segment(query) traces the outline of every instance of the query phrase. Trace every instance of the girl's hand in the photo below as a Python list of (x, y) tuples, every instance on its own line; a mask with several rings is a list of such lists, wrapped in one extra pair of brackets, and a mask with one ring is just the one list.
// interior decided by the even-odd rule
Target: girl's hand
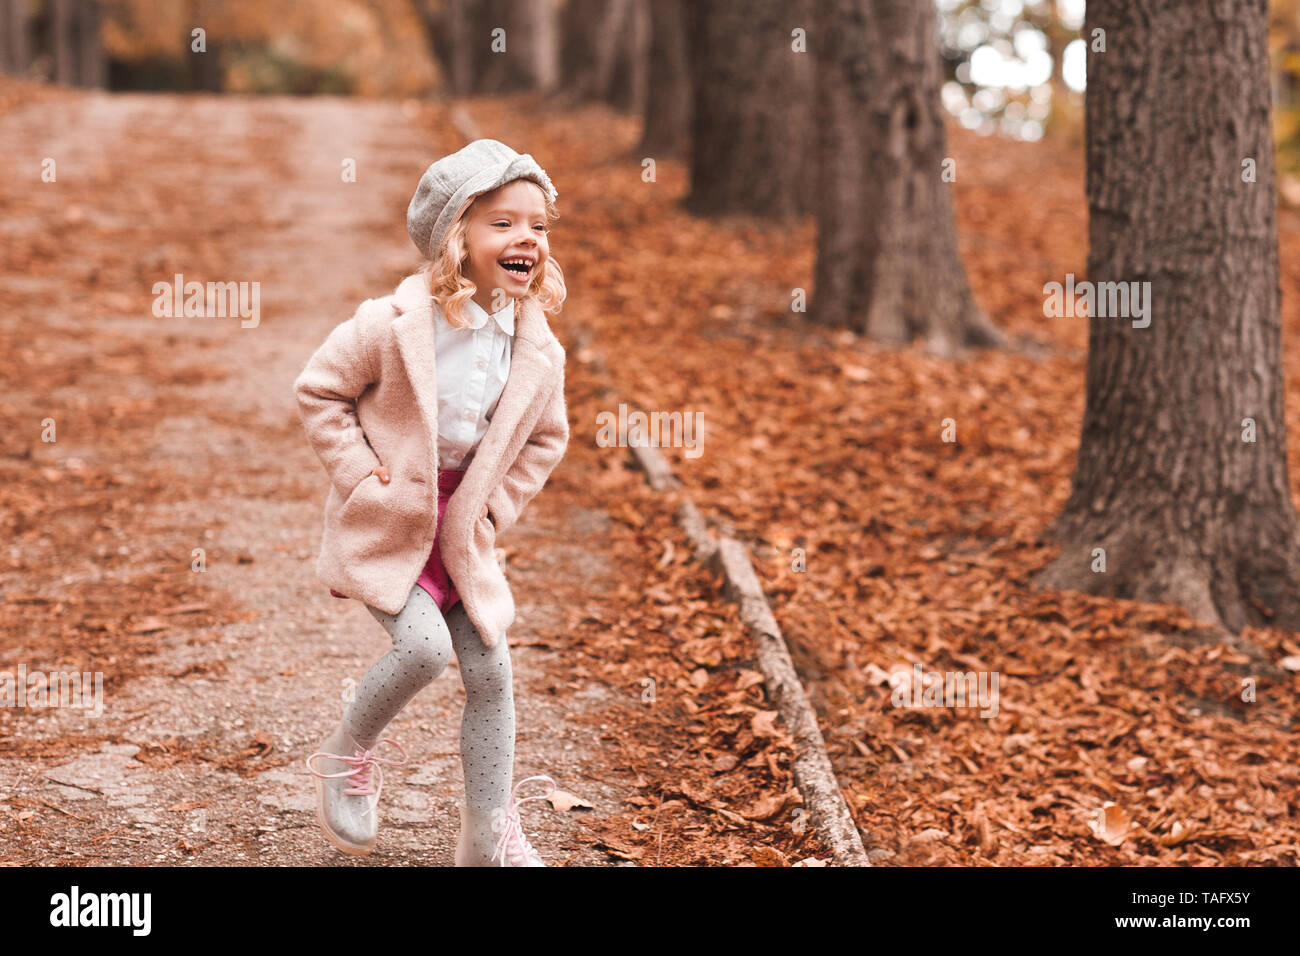
[(386, 484), (390, 482), (390, 474), (384, 466), (379, 466), (372, 470), (370, 474), (378, 476), (382, 483)]

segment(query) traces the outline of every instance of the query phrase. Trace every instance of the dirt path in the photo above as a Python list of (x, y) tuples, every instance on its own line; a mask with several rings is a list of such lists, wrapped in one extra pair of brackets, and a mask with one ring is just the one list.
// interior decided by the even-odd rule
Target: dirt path
[[(357, 862), (326, 845), (314, 821), (311, 784), (302, 764), (343, 708), (342, 689), (388, 649), (388, 638), (359, 603), (333, 600), (312, 574), (325, 489), (323, 472), (300, 432), (291, 384), (317, 343), (364, 298), (386, 294), (419, 260), (401, 228), (415, 169), (461, 144), (426, 106), (344, 101), (68, 94), (0, 116), (0, 138), (17, 146), (8, 179), (2, 302), (23, 373), (4, 396), (5, 473), (42, 483), (26, 493), (15, 485), (4, 503), (14, 537), (3, 572), (5, 669), (86, 669), (89, 654), (106, 680), (102, 718), (69, 709), (0, 710), (0, 855), (9, 863), (450, 864), (458, 825), (461, 686), (454, 664), (387, 729), (408, 749), (410, 764), (386, 772), (384, 825), (375, 854)], [(595, 808), (563, 814), (526, 804), (523, 821), (545, 858), (557, 864), (609, 862), (582, 834), (581, 816), (611, 814), (630, 785), (595, 732), (615, 694), (601, 681), (568, 679), (555, 636), (566, 626), (557, 604), (567, 582), (582, 581), (581, 596), (596, 612), (611, 592), (610, 520), (600, 508), (575, 508), (544, 492), (502, 543), (519, 609), (512, 632), (518, 712), (516, 779), (544, 771)], [(199, 281), (259, 281), (261, 322), (245, 329), (238, 318), (148, 319), (152, 285), (176, 272)], [(37, 179), (44, 156), (57, 160), (57, 184)], [(56, 419), (58, 442), (40, 442), (40, 420)], [(339, 171), (348, 158), (356, 160), (357, 182), (344, 183)], [(426, 128), (447, 130), (447, 141), (421, 142)], [(204, 573), (191, 570), (195, 548), (204, 548)]]

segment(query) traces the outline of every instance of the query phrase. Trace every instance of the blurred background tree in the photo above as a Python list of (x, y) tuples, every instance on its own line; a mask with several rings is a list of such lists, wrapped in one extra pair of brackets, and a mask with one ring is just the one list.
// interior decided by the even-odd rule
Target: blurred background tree
[[(79, 86), (100, 86), (115, 89), (388, 96), (424, 96), (442, 87), (441, 73), (430, 53), (419, 10), (411, 0), (67, 0), (0, 0), (0, 69), (13, 74)], [(194, 30), (203, 30), (202, 53), (195, 50)]]
[(1269, 48), (1272, 67), (1273, 93), (1273, 129), (1277, 150), (1277, 164), (1279, 175), (1279, 189), (1283, 198), (1292, 205), (1300, 205), (1300, 0), (1270, 0)]
[[(682, 19), (695, 4), (674, 0), (150, 0), (0, 0), (0, 71), (72, 85), (124, 89), (377, 96), (488, 95), (531, 90), (553, 93), (563, 105), (597, 101), (647, 118), (647, 144), (659, 143), (666, 154), (681, 154), (692, 109)], [(934, 0), (938, 14), (937, 40), (944, 58), (943, 106), (966, 129), (1030, 141), (1054, 135), (1082, 147), (1085, 0)], [(1269, 27), (1280, 192), (1286, 201), (1300, 205), (1300, 0), (1271, 0)], [(507, 56), (493, 55), (493, 29), (504, 28)], [(192, 52), (194, 29), (205, 30), (205, 52)], [(807, 28), (810, 54), (817, 50), (816, 25), (789, 23)], [(786, 17), (794, 21), (805, 7), (796, 3)]]

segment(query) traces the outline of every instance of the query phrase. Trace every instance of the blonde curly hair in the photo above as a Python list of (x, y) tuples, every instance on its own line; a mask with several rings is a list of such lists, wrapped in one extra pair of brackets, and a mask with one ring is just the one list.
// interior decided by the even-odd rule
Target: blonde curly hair
[[(464, 275), (464, 268), (470, 259), (467, 241), (468, 221), (478, 201), (478, 197), (449, 229), (437, 258), (426, 260), (419, 272), (427, 278), (430, 296), (438, 303), (451, 326), (465, 329), (470, 321), (465, 312), (465, 304), (477, 291), (477, 286)], [(554, 257), (549, 255), (530, 282), (524, 297), (534, 297), (544, 312), (559, 313), (567, 294), (562, 270)], [(555, 205), (543, 192), (546, 213), (545, 226), (548, 234), (552, 225), (560, 216)]]

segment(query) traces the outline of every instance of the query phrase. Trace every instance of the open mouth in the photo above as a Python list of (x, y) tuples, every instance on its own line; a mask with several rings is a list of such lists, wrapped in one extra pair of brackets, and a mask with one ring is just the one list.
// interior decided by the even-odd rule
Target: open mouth
[(511, 258), (502, 260), (497, 263), (517, 281), (527, 281), (531, 276), (534, 266), (533, 261), (523, 258)]

